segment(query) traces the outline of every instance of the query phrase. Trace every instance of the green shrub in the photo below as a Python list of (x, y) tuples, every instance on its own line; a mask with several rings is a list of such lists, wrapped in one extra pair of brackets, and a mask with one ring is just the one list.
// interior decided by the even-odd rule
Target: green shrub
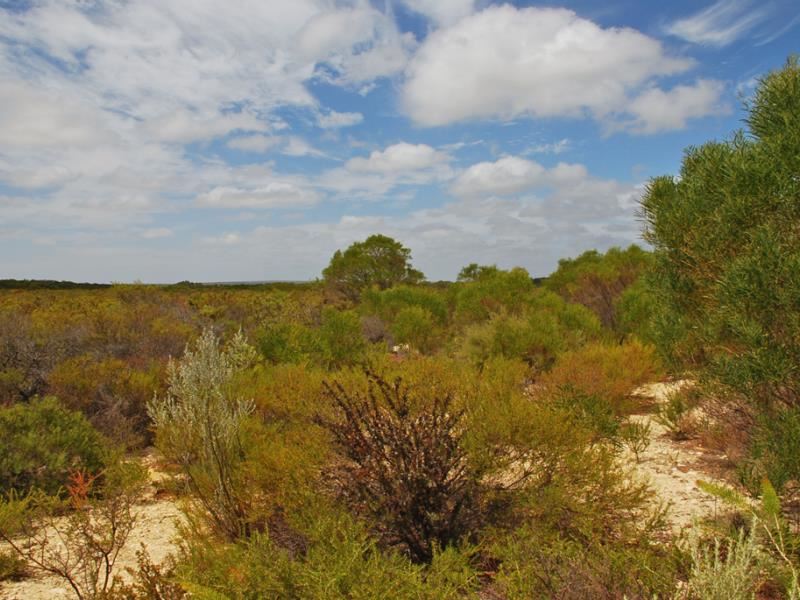
[(313, 519), (309, 520), (303, 532), (307, 546), (303, 552), (295, 552), (282, 548), (269, 535), (258, 535), (234, 545), (223, 546), (195, 539), (189, 546), (182, 573), (187, 588), (197, 597), (218, 597), (216, 590), (225, 590), (226, 597), (245, 598), (276, 598), (292, 600), (328, 600), (334, 598), (350, 598), (354, 600), (371, 600), (375, 598), (392, 598), (412, 600), (433, 600), (462, 598), (477, 588), (478, 578), (467, 557), (453, 550), (437, 552), (428, 568), (416, 565), (400, 554), (381, 550), (363, 525), (348, 516), (323, 505), (315, 504)]
[(81, 411), (99, 431), (119, 445), (129, 448), (141, 447), (152, 441), (146, 406), (154, 391), (159, 387), (163, 372), (160, 364), (152, 362), (140, 369), (123, 360), (112, 358), (100, 359), (88, 353), (61, 362), (49, 373), (49, 390), (67, 408)]
[(757, 490), (762, 480), (766, 477), (780, 492), (791, 482), (800, 482), (800, 408), (773, 411), (761, 416), (753, 433), (749, 456), (741, 467), (746, 483)]
[(351, 300), (357, 300), (363, 291), (373, 286), (383, 290), (398, 284), (409, 283), (417, 283), (425, 279), (424, 274), (411, 266), (411, 251), (395, 240), (385, 235), (373, 234), (362, 242), (355, 242), (343, 251), (337, 250), (332, 257), (329, 264), (323, 271), (324, 281), (329, 288)]
[(493, 314), (502, 313), (513, 315), (520, 315), (529, 304), (531, 294), (534, 289), (534, 284), (527, 271), (521, 268), (516, 268), (509, 271), (495, 271), (474, 281), (458, 284), (455, 299), (455, 319), (457, 323), (466, 324), (486, 320)]
[(643, 342), (653, 344), (657, 341), (653, 329), (655, 316), (659, 308), (658, 299), (653, 296), (653, 289), (648, 283), (646, 273), (630, 285), (616, 298), (614, 305), (616, 324), (616, 331), (623, 337), (635, 336)]
[(634, 544), (623, 544), (612, 541), (605, 543), (586, 543), (557, 536), (532, 526), (523, 526), (495, 548), (501, 563), (496, 582), (508, 600), (522, 600), (532, 598), (556, 598), (570, 600), (598, 599), (602, 600), (668, 598), (680, 598), (675, 596), (679, 562), (668, 550), (645, 542)]
[(327, 368), (334, 369), (358, 364), (366, 358), (367, 344), (362, 334), (360, 319), (354, 311), (340, 311), (330, 308), (323, 310), (322, 322), (319, 328), (310, 332), (310, 339), (307, 344), (318, 363)]
[(667, 396), (666, 401), (659, 405), (655, 420), (665, 428), (670, 437), (676, 440), (684, 440), (690, 437), (696, 428), (697, 422), (693, 413), (697, 405), (697, 399), (695, 391), (691, 389), (680, 389), (671, 393)]
[(495, 265), (480, 265), (477, 263), (471, 263), (461, 269), (457, 277), (457, 282), (473, 282), (496, 275), (501, 270)]
[(409, 344), (411, 348), (418, 350), (424, 353), (429, 353), (435, 349), (439, 340), (439, 334), (434, 317), (428, 310), (417, 306), (412, 306), (403, 309), (398, 313), (391, 327), (395, 342), (401, 344)]
[(750, 600), (755, 598), (755, 593), (761, 580), (761, 569), (762, 555), (753, 529), (749, 534), (742, 528), (737, 538), (728, 540), (724, 543), (715, 537), (710, 548), (706, 546), (696, 537), (692, 539), (689, 548), (692, 564), (687, 587), (690, 598), (700, 600)]
[(627, 421), (621, 425), (619, 431), (619, 437), (620, 443), (634, 455), (636, 461), (639, 463), (641, 455), (650, 446), (652, 432), (650, 422)]
[(268, 361), (274, 364), (299, 362), (304, 355), (304, 340), (308, 334), (307, 328), (290, 322), (279, 322), (264, 326), (257, 332), (256, 345), (262, 356)]
[(800, 161), (800, 64), (792, 57), (783, 69), (773, 71), (761, 80), (747, 108), (749, 132), (739, 132), (726, 141), (709, 143), (688, 149), (683, 160), (679, 177), (666, 176), (652, 179), (642, 200), (646, 239), (654, 246), (654, 274), (648, 279), (660, 306), (655, 325), (656, 340), (665, 353), (680, 361), (709, 368), (715, 378), (762, 405), (773, 403), (795, 405), (800, 403), (800, 311), (800, 231), (795, 225), (800, 215), (798, 172)]
[(571, 416), (571, 420), (578, 426), (595, 433), (598, 439), (612, 439), (617, 436), (620, 426), (617, 416), (611, 406), (606, 399), (586, 393), (572, 386), (566, 385), (548, 395), (548, 400)]
[(604, 326), (617, 331), (620, 325), (617, 302), (628, 287), (635, 283), (639, 277), (650, 265), (651, 255), (634, 244), (626, 249), (611, 248), (604, 255), (594, 250), (587, 251), (574, 259), (563, 259), (559, 261), (558, 269), (545, 280), (544, 286), (560, 295), (568, 301), (581, 304), (594, 312)]
[(14, 581), (22, 579), (27, 575), (27, 565), (25, 560), (16, 553), (12, 551), (0, 551), (0, 583), (4, 581)]
[(360, 363), (366, 358), (367, 343), (362, 332), (362, 323), (356, 312), (327, 308), (322, 311), (319, 327), (314, 328), (290, 322), (278, 322), (262, 326), (257, 333), (257, 346), (260, 353), (266, 360), (273, 364), (288, 363), (298, 363), (304, 360), (311, 360), (329, 369), (335, 369)]
[(504, 492), (500, 494), (509, 512), (502, 517), (501, 523), (536, 523), (545, 531), (584, 543), (588, 540), (622, 539), (635, 540), (647, 534), (647, 524), (653, 518), (646, 504), (649, 494), (646, 486), (619, 464), (620, 450), (607, 439), (615, 434), (617, 426), (608, 406), (589, 396), (564, 393), (563, 398), (527, 393), (521, 385), (515, 388), (496, 380), (514, 372), (505, 365), (498, 365), (502, 369), (489, 375), (501, 386), (478, 386), (468, 403), (470, 419), (465, 437), (471, 460), (486, 474), (483, 480), (496, 483)]
[(601, 327), (596, 317), (587, 309), (579, 305), (569, 304), (551, 292), (537, 290), (528, 297), (526, 313), (517, 317), (503, 314), (495, 314), (486, 321), (467, 326), (459, 340), (460, 354), (479, 366), (493, 357), (521, 359), (540, 371), (548, 369), (562, 352), (578, 348), (583, 344), (601, 335)]
[(392, 323), (399, 313), (407, 308), (416, 307), (426, 310), (435, 320), (438, 325), (444, 325), (447, 319), (448, 311), (446, 302), (442, 294), (433, 289), (407, 286), (399, 286), (381, 291), (376, 289), (365, 291), (362, 297), (361, 311), (365, 314), (377, 315), (386, 322)]
[(91, 425), (82, 414), (63, 408), (54, 397), (49, 397), (0, 409), (0, 492), (5, 493), (12, 490), (24, 493), (33, 488), (38, 488), (49, 494), (55, 494), (67, 483), (69, 474), (81, 468), (93, 473), (102, 469), (108, 456), (107, 442)]

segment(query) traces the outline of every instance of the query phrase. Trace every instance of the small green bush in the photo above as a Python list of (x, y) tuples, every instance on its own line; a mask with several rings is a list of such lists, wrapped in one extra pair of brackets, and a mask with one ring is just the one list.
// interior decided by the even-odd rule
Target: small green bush
[(651, 261), (651, 255), (634, 244), (626, 249), (611, 248), (604, 254), (590, 250), (573, 259), (563, 259), (559, 261), (558, 269), (545, 280), (544, 285), (569, 301), (584, 305), (597, 315), (605, 327), (615, 330), (619, 329), (619, 313), (617, 303), (621, 296), (639, 277), (647, 268)]
[(536, 290), (529, 295), (525, 313), (517, 316), (501, 313), (492, 314), (487, 320), (467, 326), (457, 343), (460, 354), (479, 366), (493, 357), (499, 357), (523, 360), (539, 371), (549, 369), (558, 355), (566, 351), (577, 349), (587, 342), (598, 338), (601, 334), (601, 326), (596, 317), (585, 307), (575, 304), (569, 304), (553, 293), (545, 290)]
[(455, 299), (455, 319), (457, 323), (466, 324), (487, 320), (492, 314), (503, 313), (514, 315), (520, 315), (530, 303), (531, 295), (534, 290), (534, 284), (527, 271), (521, 268), (516, 268), (509, 271), (495, 271), (474, 281), (458, 284)]
[(623, 447), (627, 448), (634, 456), (637, 462), (639, 461), (642, 453), (647, 450), (651, 442), (651, 429), (650, 422), (642, 422), (628, 421), (621, 425), (619, 431), (619, 440)]
[(444, 325), (447, 319), (448, 311), (446, 302), (442, 294), (434, 290), (420, 287), (400, 286), (380, 291), (376, 289), (365, 291), (362, 297), (362, 310), (364, 314), (376, 315), (388, 322), (393, 322), (400, 312), (408, 308), (415, 307), (424, 309), (430, 313), (438, 325)]
[(322, 322), (319, 328), (310, 332), (311, 339), (307, 344), (318, 363), (327, 368), (334, 369), (357, 364), (365, 359), (367, 348), (367, 344), (362, 332), (361, 322), (357, 313), (350, 311), (340, 311), (330, 308), (323, 310)]
[(765, 477), (781, 492), (790, 482), (800, 482), (800, 409), (794, 408), (773, 411), (760, 417), (752, 438), (749, 457), (742, 466), (745, 482), (756, 488)]
[(680, 389), (669, 394), (665, 402), (659, 406), (655, 419), (659, 424), (665, 427), (669, 436), (676, 440), (684, 440), (690, 437), (696, 428), (696, 420), (693, 414), (697, 401), (695, 394), (691, 389)]
[(38, 488), (49, 494), (56, 494), (67, 483), (70, 472), (80, 469), (96, 472), (102, 469), (108, 456), (107, 442), (91, 425), (81, 413), (67, 410), (61, 406), (55, 398), (49, 397), (0, 409), (0, 492), (5, 493), (14, 490), (24, 493), (33, 488)]
[(237, 334), (224, 350), (212, 329), (206, 329), (193, 347), (187, 346), (180, 362), (170, 361), (168, 368), (168, 393), (162, 398), (154, 397), (147, 407), (156, 431), (156, 444), (167, 458), (179, 464), (209, 524), (222, 536), (231, 539), (250, 534), (252, 530), (249, 511), (254, 499), (243, 484), (242, 464), (245, 458), (244, 431), (248, 418), (255, 408), (254, 402), (236, 396), (231, 384), (237, 373), (251, 365), (256, 353), (241, 333)]
[(617, 416), (622, 416), (630, 412), (634, 406), (629, 394), (638, 386), (656, 379), (662, 372), (653, 348), (632, 339), (620, 344), (589, 343), (577, 349), (565, 352), (558, 358), (550, 371), (542, 376), (538, 382), (543, 388), (557, 389), (568, 386), (603, 400)]
[(567, 385), (556, 391), (549, 399), (556, 406), (570, 414), (573, 421), (580, 426), (595, 433), (598, 439), (614, 439), (619, 432), (620, 425), (613, 409), (605, 399), (582, 391), (571, 386)]
[(616, 600), (623, 599), (682, 598), (675, 595), (679, 561), (665, 548), (642, 541), (632, 544), (626, 544), (611, 540), (601, 543), (595, 539), (587, 543), (557, 535), (551, 531), (539, 529), (534, 525), (527, 525), (520, 528), (493, 549), (501, 563), (497, 578), (497, 585), (503, 592), (503, 597), (512, 600), (526, 600), (532, 598), (555, 598), (567, 600)]
[(330, 600), (336, 598), (363, 600), (382, 598), (405, 600), (454, 600), (464, 597), (477, 590), (478, 577), (467, 556), (454, 550), (437, 552), (429, 566), (415, 565), (399, 553), (381, 550), (364, 525), (345, 514), (324, 505), (314, 505), (315, 513), (303, 532), (308, 546), (301, 554), (284, 549), (270, 535), (256, 535), (248, 540), (225, 546), (194, 538), (189, 545), (181, 573), (186, 586), (193, 596), (201, 598), (219, 598), (218, 590), (225, 590), (226, 597), (241, 598), (269, 598), (293, 600)]
[(401, 310), (397, 315), (391, 329), (395, 342), (402, 344), (408, 344), (414, 349), (427, 354), (436, 348), (439, 337), (435, 318), (427, 309), (417, 306), (411, 306)]
[(12, 551), (0, 551), (0, 582), (7, 581), (15, 581), (24, 578), (27, 574), (27, 565), (25, 560), (16, 553)]
[(256, 346), (263, 357), (269, 362), (274, 364), (299, 362), (304, 354), (303, 342), (308, 330), (304, 326), (288, 322), (280, 322), (266, 325), (259, 330), (256, 336)]
[(616, 323), (616, 331), (622, 337), (635, 336), (643, 342), (655, 343), (656, 339), (653, 329), (654, 316), (659, 309), (659, 305), (645, 276), (641, 277), (623, 291), (614, 301), (614, 308)]

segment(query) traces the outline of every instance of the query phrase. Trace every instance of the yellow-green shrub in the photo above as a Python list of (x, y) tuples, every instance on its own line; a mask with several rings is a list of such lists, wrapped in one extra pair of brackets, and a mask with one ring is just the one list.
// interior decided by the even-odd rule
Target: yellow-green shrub
[(163, 371), (159, 363), (153, 363), (145, 370), (136, 369), (127, 362), (116, 358), (97, 359), (91, 355), (85, 354), (59, 363), (49, 375), (49, 390), (68, 408), (81, 411), (98, 429), (111, 439), (128, 447), (137, 447), (152, 441), (147, 412), (147, 404), (155, 391), (159, 389)]
[(409, 344), (413, 349), (428, 353), (436, 349), (440, 340), (440, 333), (435, 319), (432, 313), (426, 309), (418, 306), (409, 306), (398, 312), (391, 327), (391, 331), (394, 337), (394, 341), (399, 344)]
[(534, 284), (527, 271), (521, 268), (516, 268), (509, 271), (500, 271), (492, 272), (474, 281), (458, 284), (455, 288), (455, 313), (454, 318), (457, 323), (464, 324), (472, 323), (488, 319), (492, 314), (503, 313), (518, 315), (525, 311), (530, 301), (530, 296), (534, 289)]
[(460, 347), (458, 353), (479, 365), (496, 356), (523, 360), (538, 370), (546, 370), (560, 353), (576, 348), (602, 335), (600, 323), (589, 310), (579, 305), (567, 303), (551, 292), (537, 290), (530, 298), (527, 314), (521, 316), (495, 315), (487, 321), (467, 326), (457, 343)]
[(554, 390), (568, 386), (606, 401), (617, 415), (623, 415), (631, 409), (630, 394), (637, 387), (658, 378), (662, 372), (654, 348), (633, 339), (621, 344), (613, 345), (598, 343), (591, 343), (581, 348), (566, 352), (559, 357), (550, 371), (542, 376), (537, 382), (545, 389)]
[(219, 589), (225, 590), (227, 598), (278, 598), (290, 600), (329, 600), (335, 598), (366, 600), (381, 598), (416, 600), (444, 600), (462, 598), (478, 589), (477, 574), (468, 557), (452, 550), (437, 553), (429, 567), (416, 566), (399, 554), (381, 550), (364, 526), (345, 513), (321, 503), (314, 503), (314, 517), (299, 524), (293, 522), (295, 544), (285, 544), (267, 534), (254, 537), (248, 541), (226, 546), (195, 540), (188, 547), (181, 574), (187, 588), (197, 597), (217, 598)]
[(411, 307), (415, 307), (427, 310), (439, 325), (444, 325), (447, 320), (447, 304), (442, 294), (434, 289), (408, 286), (398, 286), (384, 290), (373, 289), (363, 292), (361, 309), (363, 314), (376, 315), (387, 322), (393, 322), (400, 312)]

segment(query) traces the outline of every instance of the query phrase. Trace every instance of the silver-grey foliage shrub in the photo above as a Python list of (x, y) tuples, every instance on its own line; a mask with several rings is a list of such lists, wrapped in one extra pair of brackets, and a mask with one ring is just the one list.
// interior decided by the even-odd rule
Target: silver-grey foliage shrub
[(206, 329), (193, 347), (187, 346), (183, 357), (178, 361), (171, 360), (168, 366), (168, 391), (164, 398), (155, 397), (148, 405), (148, 412), (155, 426), (157, 445), (167, 458), (178, 463), (186, 477), (193, 492), (218, 532), (232, 539), (248, 534), (247, 512), (248, 500), (242, 490), (240, 469), (245, 452), (242, 440), (243, 426), (254, 409), (254, 402), (236, 397), (232, 392), (232, 380), (237, 372), (252, 364), (255, 359), (255, 352), (239, 331), (224, 350), (212, 330)]

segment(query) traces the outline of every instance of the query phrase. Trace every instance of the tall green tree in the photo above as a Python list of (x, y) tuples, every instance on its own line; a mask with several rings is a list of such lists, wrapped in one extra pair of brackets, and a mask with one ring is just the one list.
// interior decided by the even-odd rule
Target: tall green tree
[(375, 286), (382, 290), (401, 283), (414, 284), (424, 280), (424, 274), (411, 266), (411, 251), (399, 242), (385, 235), (373, 234), (362, 242), (355, 242), (344, 251), (336, 250), (328, 266), (323, 271), (323, 278), (327, 285), (339, 292), (349, 299), (356, 300), (360, 297), (362, 291)]
[(728, 385), (765, 406), (800, 406), (800, 69), (797, 58), (790, 58), (785, 67), (763, 77), (747, 107), (747, 129), (726, 140), (687, 149), (679, 177), (665, 176), (651, 180), (642, 201), (646, 238), (655, 249), (654, 271), (650, 282), (660, 306), (655, 324), (659, 344), (671, 358), (707, 367), (717, 381)]

